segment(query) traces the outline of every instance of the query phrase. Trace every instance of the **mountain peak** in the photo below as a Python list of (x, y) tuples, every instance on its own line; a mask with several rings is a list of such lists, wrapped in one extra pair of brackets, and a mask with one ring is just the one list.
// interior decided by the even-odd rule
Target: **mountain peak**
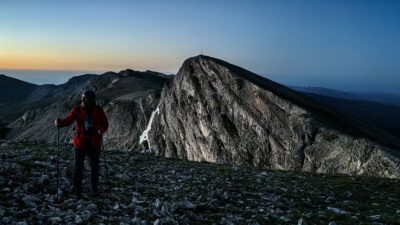
[[(291, 89), (285, 86), (247, 70), (219, 59), (204, 55), (200, 55), (186, 59), (177, 76), (182, 76), (192, 75), (191, 78), (195, 83), (200, 79), (206, 79), (215, 75), (219, 76), (227, 86), (232, 86), (239, 91), (246, 83), (266, 91), (298, 107), (311, 113), (322, 121), (327, 125), (353, 136), (368, 138), (384, 145), (400, 149), (400, 140), (374, 127), (369, 127), (366, 123), (348, 115), (343, 114), (333, 109), (319, 103), (313, 99), (297, 91)], [(252, 98), (257, 97), (250, 94), (244, 98), (248, 97)], [(206, 73), (208, 76), (201, 75)]]
[[(171, 86), (164, 90), (158, 111), (160, 115), (155, 117), (148, 140), (156, 153), (165, 156), (200, 161), (245, 165), (275, 169), (366, 174), (381, 176), (400, 177), (399, 160), (399, 140), (359, 120), (331, 109), (298, 92), (237, 66), (209, 56), (199, 55), (185, 60)], [(361, 168), (357, 159), (360, 155), (374, 162)], [(381, 167), (381, 163), (391, 161), (383, 171)], [(394, 152), (386, 149), (383, 145), (393, 148)], [(370, 148), (376, 149), (376, 153), (371, 153)], [(347, 162), (349, 158), (357, 161)]]

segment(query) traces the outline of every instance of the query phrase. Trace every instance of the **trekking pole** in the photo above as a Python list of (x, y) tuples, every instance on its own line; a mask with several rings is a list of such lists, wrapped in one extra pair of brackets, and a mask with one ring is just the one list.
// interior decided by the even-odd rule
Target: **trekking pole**
[(103, 137), (101, 140), (101, 146), (103, 154), (103, 162), (104, 160), (106, 174), (108, 186), (108, 191), (111, 195), (111, 187), (109, 178), (109, 174), (107, 164), (105, 153), (103, 141)]
[(57, 191), (56, 189), (57, 193), (57, 203), (59, 200), (59, 129), (61, 128), (57, 127)]

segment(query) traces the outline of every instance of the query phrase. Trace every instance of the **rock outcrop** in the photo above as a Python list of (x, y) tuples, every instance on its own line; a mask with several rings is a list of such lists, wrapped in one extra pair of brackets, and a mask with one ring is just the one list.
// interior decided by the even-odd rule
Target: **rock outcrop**
[(192, 160), (252, 166), (273, 169), (306, 171), (322, 173), (345, 173), (389, 177), (400, 177), (399, 140), (365, 124), (361, 121), (333, 110), (317, 103), (304, 95), (243, 69), (220, 60), (205, 56), (198, 56), (186, 60), (171, 84), (163, 89), (159, 109), (155, 116), (148, 139), (154, 152), (161, 156)]

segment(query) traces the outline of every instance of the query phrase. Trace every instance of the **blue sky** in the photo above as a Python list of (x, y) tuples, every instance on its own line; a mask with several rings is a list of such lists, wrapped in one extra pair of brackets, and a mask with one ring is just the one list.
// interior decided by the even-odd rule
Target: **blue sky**
[(317, 86), (353, 91), (386, 92), (400, 92), (400, 2), (396, 1), (248, 1), (241, 0), (225, 1), (218, 0), (187, 1), (121, 1), (22, 1), (0, 0), (0, 72), (36, 83), (61, 83), (71, 76), (81, 73), (92, 72), (118, 71), (128, 68), (139, 70), (149, 69), (167, 73), (176, 73), (183, 61), (187, 58), (201, 53), (222, 59), (285, 84)]

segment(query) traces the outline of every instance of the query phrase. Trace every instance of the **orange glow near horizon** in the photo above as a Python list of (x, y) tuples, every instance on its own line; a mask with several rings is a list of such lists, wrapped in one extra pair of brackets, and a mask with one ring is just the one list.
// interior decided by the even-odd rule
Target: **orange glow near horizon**
[(142, 71), (146, 70), (150, 70), (167, 73), (173, 73), (177, 71), (186, 57), (182, 55), (175, 55), (171, 58), (171, 50), (158, 45), (154, 45), (154, 43), (138, 44), (139, 42), (132, 43), (131, 39), (113, 40), (97, 38), (83, 34), (80, 36), (69, 36), (66, 34), (56, 39), (51, 35), (47, 36), (37, 35), (32, 35), (26, 38), (27, 36), (6, 34), (0, 37), (0, 69), (9, 70), (38, 70), (45, 71), (49, 70), (72, 71), (118, 71), (126, 69), (130, 69)]
[(125, 69), (142, 70), (152, 70), (162, 72), (169, 72), (177, 70), (177, 68), (171, 68), (170, 63), (166, 63), (159, 59), (154, 59), (154, 57), (144, 56), (140, 57), (136, 56), (127, 57), (129, 56), (122, 56), (118, 58), (102, 57), (91, 55), (92, 56), (66, 55), (33, 54), (0, 54), (0, 69), (13, 70), (60, 70), (83, 71), (117, 71)]

